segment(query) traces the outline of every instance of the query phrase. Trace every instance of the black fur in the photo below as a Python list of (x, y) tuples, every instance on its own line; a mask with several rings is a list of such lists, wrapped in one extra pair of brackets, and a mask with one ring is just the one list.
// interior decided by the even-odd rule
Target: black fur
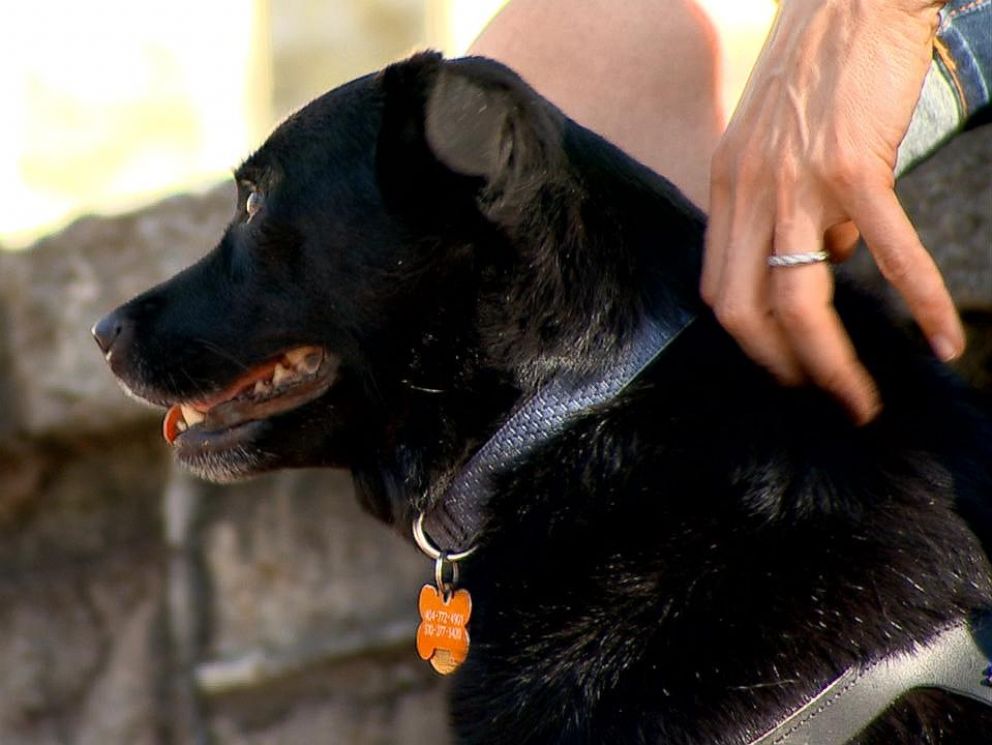
[[(678, 303), (695, 309), (699, 317), (656, 363), (617, 399), (590, 412), (498, 481), (481, 547), (465, 566), (464, 583), (473, 593), (472, 651), (454, 686), (451, 717), (461, 743), (745, 743), (850, 665), (928, 639), (941, 625), (992, 605), (992, 577), (986, 553), (992, 544), (992, 427), (969, 405), (968, 394), (916, 345), (901, 336), (875, 303), (841, 283), (836, 300), (861, 357), (878, 382), (886, 408), (876, 422), (859, 429), (818, 389), (783, 389), (742, 355), (696, 298), (704, 219), (672, 186), (561, 114), (501, 65), (478, 59), (445, 62), (435, 55), (420, 55), (316, 99), (281, 126), (239, 171), (239, 213), (216, 249), (201, 262), (115, 311), (102, 327), (116, 329), (110, 366), (131, 390), (158, 404), (191, 399), (223, 388), (245, 367), (299, 344), (320, 344), (341, 357), (341, 375), (328, 393), (307, 406), (251, 425), (230, 447), (176, 444), (179, 460), (204, 476), (227, 479), (285, 466), (328, 465), (352, 468), (362, 501), (406, 535), (411, 518), (501, 423), (516, 400), (552, 375), (604, 369), (647, 311), (664, 315)], [(990, 709), (934, 691), (908, 694), (859, 739), (865, 743), (980, 743), (992, 732)], [(248, 224), (243, 202), (249, 187), (263, 193), (264, 209)]]

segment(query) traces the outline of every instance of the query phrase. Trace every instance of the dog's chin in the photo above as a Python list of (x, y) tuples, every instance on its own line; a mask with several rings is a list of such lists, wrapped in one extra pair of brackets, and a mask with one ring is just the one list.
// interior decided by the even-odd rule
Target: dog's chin
[(271, 427), (271, 421), (250, 421), (218, 432), (201, 432), (191, 429), (183, 433), (172, 443), (175, 459), (183, 469), (200, 478), (218, 483), (228, 483), (252, 478), (281, 465), (279, 456), (261, 446), (259, 441), (262, 434)]
[(172, 444), (173, 455), (178, 465), (186, 471), (200, 478), (217, 483), (229, 483), (253, 478), (278, 469), (317, 467), (349, 467), (347, 453), (348, 429), (342, 421), (335, 392), (330, 392), (307, 404), (272, 417), (243, 423), (218, 431), (208, 431), (192, 428), (181, 434)]

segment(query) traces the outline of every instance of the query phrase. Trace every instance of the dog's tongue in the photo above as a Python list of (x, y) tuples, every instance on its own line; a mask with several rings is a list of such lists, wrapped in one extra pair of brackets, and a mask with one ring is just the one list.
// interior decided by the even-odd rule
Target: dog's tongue
[[(279, 360), (272, 360), (250, 370), (237, 378), (230, 386), (208, 398), (184, 405), (201, 413), (206, 413), (216, 406), (234, 398), (245, 389), (259, 381), (271, 379)], [(184, 404), (175, 404), (168, 409), (163, 420), (162, 430), (164, 439), (171, 445), (180, 433), (179, 421), (185, 422), (185, 417), (182, 410)]]
[(163, 420), (162, 430), (164, 439), (171, 445), (179, 434), (179, 430), (178, 421), (183, 418), (180, 405), (176, 404), (169, 408)]

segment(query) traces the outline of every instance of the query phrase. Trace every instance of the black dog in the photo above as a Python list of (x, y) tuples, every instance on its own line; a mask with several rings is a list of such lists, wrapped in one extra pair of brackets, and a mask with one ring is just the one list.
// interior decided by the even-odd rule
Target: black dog
[[(940, 629), (992, 606), (992, 473), (992, 428), (969, 406), (967, 394), (867, 299), (841, 284), (836, 303), (885, 402), (877, 421), (858, 429), (818, 390), (782, 388), (745, 358), (696, 299), (704, 219), (670, 184), (562, 115), (507, 69), (491, 61), (420, 55), (326, 94), (286, 121), (238, 171), (238, 213), (217, 247), (200, 262), (113, 312), (93, 329), (114, 373), (135, 395), (169, 408), (164, 431), (181, 463), (207, 479), (236, 479), (273, 468), (322, 465), (350, 468), (366, 508), (406, 534), (418, 513), (433, 510), (470, 457), (532, 392), (555, 380), (607, 375), (649, 317), (663, 320), (687, 309), (697, 317), (621, 394), (591, 407), (496, 477), (477, 552), (462, 563), (461, 583), (473, 593), (472, 648), (457, 678), (450, 710), (462, 743), (746, 743), (770, 729), (847, 669), (930, 640)], [(979, 743), (992, 736), (992, 707), (934, 689), (919, 689), (901, 697), (857, 739), (865, 743)]]

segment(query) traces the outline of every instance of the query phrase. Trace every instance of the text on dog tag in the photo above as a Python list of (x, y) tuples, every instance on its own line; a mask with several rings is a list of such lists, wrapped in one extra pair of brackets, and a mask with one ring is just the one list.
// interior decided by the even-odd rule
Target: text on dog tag
[(418, 603), (421, 620), (417, 633), (417, 651), (421, 658), (428, 661), (439, 674), (446, 675), (454, 671), (467, 657), (469, 646), (469, 637), (467, 627), (471, 612), (471, 598), (468, 590), (460, 589), (456, 591), (446, 600), (441, 592), (433, 585), (425, 584), (421, 590)]

